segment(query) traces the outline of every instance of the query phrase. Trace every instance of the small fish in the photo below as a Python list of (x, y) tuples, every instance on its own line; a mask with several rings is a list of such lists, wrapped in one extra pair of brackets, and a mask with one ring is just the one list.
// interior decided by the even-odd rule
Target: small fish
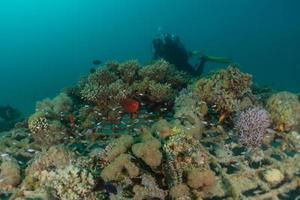
[(94, 64), (92, 65), (100, 65), (102, 62), (100, 60), (96, 59), (95, 60), (94, 59), (92, 63)]
[(3, 154), (2, 152), (1, 157), (5, 157), (9, 155), (10, 154), (4, 153)]
[(137, 114), (138, 112), (140, 107), (140, 103), (137, 101), (133, 99), (127, 99), (125, 100), (121, 103), (121, 104), (124, 111), (131, 114)]
[(36, 151), (33, 149), (27, 149), (28, 152), (31, 153), (32, 153)]
[(261, 190), (256, 190), (252, 193), (257, 194), (258, 194), (262, 192)]
[(69, 120), (71, 128), (75, 128), (75, 118), (73, 114), (70, 114), (69, 116)]

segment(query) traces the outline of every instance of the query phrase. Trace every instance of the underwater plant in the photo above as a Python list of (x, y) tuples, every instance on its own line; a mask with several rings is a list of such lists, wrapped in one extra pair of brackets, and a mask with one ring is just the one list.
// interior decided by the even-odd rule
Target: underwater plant
[(265, 132), (266, 134), (266, 129), (271, 125), (271, 121), (270, 121), (268, 112), (264, 109), (256, 107), (252, 108), (250, 108), (240, 114), (235, 122), (235, 130), (237, 131), (238, 135), (238, 142), (248, 147), (259, 147), (262, 143)]

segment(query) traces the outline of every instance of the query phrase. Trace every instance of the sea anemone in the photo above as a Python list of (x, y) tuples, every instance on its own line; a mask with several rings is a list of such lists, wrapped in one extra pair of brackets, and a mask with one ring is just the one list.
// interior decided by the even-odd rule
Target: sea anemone
[(269, 127), (271, 123), (269, 117), (269, 116), (266, 110), (262, 108), (254, 107), (255, 108), (250, 108), (245, 111), (242, 112), (238, 117), (235, 123), (235, 130), (237, 130), (239, 143), (249, 147), (253, 147), (255, 148), (260, 146), (267, 128)]

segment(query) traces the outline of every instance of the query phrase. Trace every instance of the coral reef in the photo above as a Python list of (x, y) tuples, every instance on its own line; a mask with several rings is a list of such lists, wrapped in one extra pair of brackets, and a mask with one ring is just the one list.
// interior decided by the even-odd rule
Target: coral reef
[(142, 94), (143, 101), (147, 100), (159, 103), (167, 101), (173, 98), (177, 91), (184, 87), (187, 83), (189, 79), (188, 75), (182, 72), (178, 71), (171, 65), (165, 61), (160, 60), (144, 67), (141, 67), (137, 61), (128, 61), (124, 63), (109, 62), (100, 68), (96, 70), (96, 72), (81, 80), (79, 84), (79, 88), (81, 96), (84, 100), (95, 104), (102, 112), (107, 114), (109, 110), (121, 105), (122, 101), (128, 98), (136, 98), (142, 101), (140, 97)]
[(253, 107), (255, 108), (250, 108), (245, 111), (242, 112), (238, 117), (235, 123), (235, 128), (238, 133), (238, 139), (240, 143), (249, 147), (259, 147), (262, 143), (264, 135), (266, 132), (266, 130), (271, 124), (267, 111), (263, 109), (257, 107)]
[[(37, 110), (27, 121), (17, 124), (13, 129), (1, 134), (0, 141), (0, 198), (13, 200), (36, 199), (68, 199), (72, 200), (87, 199), (132, 199), (136, 200), (151, 199), (276, 199), (295, 199), (299, 191), (300, 155), (299, 113), (299, 100), (296, 95), (286, 92), (275, 93), (271, 90), (256, 87), (252, 93), (252, 77), (242, 72), (236, 67), (230, 66), (206, 77), (193, 81), (184, 73), (176, 70), (173, 66), (162, 60), (154, 62), (142, 67), (137, 61), (132, 60), (123, 63), (109, 62), (101, 66), (79, 82), (77, 86), (68, 90), (51, 99), (46, 99), (37, 103)], [(274, 130), (269, 127), (272, 122)]]
[(274, 128), (281, 131), (288, 131), (296, 129), (299, 129), (300, 123), (300, 104), (299, 97), (296, 95), (292, 93), (288, 92), (277, 92), (279, 93), (273, 94), (268, 100), (267, 98), (267, 102), (266, 106), (270, 114), (270, 116), (274, 124)]

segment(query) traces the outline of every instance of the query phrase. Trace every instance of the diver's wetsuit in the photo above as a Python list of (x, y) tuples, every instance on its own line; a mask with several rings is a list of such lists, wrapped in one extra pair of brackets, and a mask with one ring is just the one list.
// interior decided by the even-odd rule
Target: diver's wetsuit
[(189, 55), (184, 46), (180, 40), (178, 36), (175, 36), (170, 34), (166, 34), (161, 37), (156, 37), (158, 38), (153, 39), (152, 43), (154, 50), (154, 59), (162, 58), (169, 62), (169, 63), (173, 64), (180, 70), (186, 71), (187, 72), (191, 74), (191, 75), (198, 76), (202, 74), (204, 65), (206, 61), (201, 59), (201, 61), (195, 68), (188, 62), (189, 58)]

